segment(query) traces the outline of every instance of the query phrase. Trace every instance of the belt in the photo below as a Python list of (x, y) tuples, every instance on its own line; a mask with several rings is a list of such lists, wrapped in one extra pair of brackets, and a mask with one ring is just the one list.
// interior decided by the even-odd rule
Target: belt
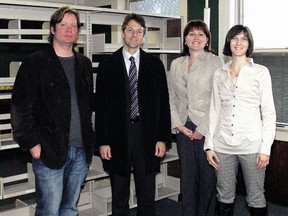
[(140, 121), (140, 116), (139, 115), (134, 118), (131, 118), (131, 123), (135, 123)]

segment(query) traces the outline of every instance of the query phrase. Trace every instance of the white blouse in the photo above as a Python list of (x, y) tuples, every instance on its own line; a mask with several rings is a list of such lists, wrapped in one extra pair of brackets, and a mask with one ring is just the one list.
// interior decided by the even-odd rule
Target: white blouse
[(242, 154), (261, 153), (266, 155), (270, 155), (271, 146), (274, 140), (276, 125), (276, 117), (272, 89), (271, 79), (269, 71), (265, 66), (253, 63), (253, 59), (248, 59), (248, 63), (242, 67), (237, 80), (233, 82), (230, 75), (230, 70), (231, 60), (220, 69), (216, 71), (213, 82), (213, 87), (209, 115), (209, 126), (205, 141), (204, 150), (211, 149), (222, 153), (233, 154)]

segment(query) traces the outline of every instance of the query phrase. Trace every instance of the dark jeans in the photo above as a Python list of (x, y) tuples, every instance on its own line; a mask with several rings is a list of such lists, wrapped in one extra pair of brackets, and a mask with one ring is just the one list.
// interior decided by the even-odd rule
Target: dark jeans
[(70, 145), (67, 161), (65, 165), (60, 169), (51, 169), (47, 167), (42, 163), (41, 159), (32, 159), (33, 170), (35, 174), (36, 192), (36, 201), (37, 203), (35, 216), (74, 216), (78, 215), (78, 211), (77, 206), (81, 188), (81, 186), (85, 179), (87, 174), (87, 170), (86, 153), (84, 148), (79, 148), (71, 146)]

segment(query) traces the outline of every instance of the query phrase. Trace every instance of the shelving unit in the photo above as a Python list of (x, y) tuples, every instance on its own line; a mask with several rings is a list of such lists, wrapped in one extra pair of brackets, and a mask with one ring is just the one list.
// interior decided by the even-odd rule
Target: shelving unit
[(1, 199), (5, 199), (22, 195), (35, 192), (35, 186), (34, 181), (35, 183), (34, 175), (32, 169), (32, 165), (28, 162), (27, 167), (28, 172), (23, 174), (13, 176), (5, 177), (4, 178), (0, 177), (0, 189)]
[[(107, 173), (102, 168), (100, 157), (93, 156), (93, 161), (88, 174), (84, 188), (82, 189), (78, 207), (79, 207), (80, 215), (85, 216), (93, 215), (96, 216), (105, 216), (111, 214), (111, 207), (112, 197), (109, 178)], [(156, 176), (155, 200), (160, 200), (166, 198), (177, 200), (180, 192), (180, 182), (179, 178), (174, 177), (167, 175), (167, 164), (171, 161), (178, 160), (178, 157), (175, 143), (173, 143), (171, 149), (167, 153), (161, 164), (161, 171)], [(5, 199), (35, 192), (34, 177), (31, 164), (28, 164), (28, 173), (20, 175), (4, 178), (0, 178), (0, 187), (1, 199)], [(34, 215), (35, 211), (35, 204), (29, 205), (24, 202), (26, 201), (17, 200), (18, 204), (15, 209), (13, 209), (6, 211), (0, 212), (0, 216), (9, 216), (7, 215), (20, 216), (17, 212), (21, 212), (21, 216)], [(129, 204), (131, 209), (137, 206), (133, 174), (131, 174), (130, 199)], [(25, 182), (14, 184), (13, 183), (22, 180), (26, 180)], [(9, 186), (5, 185), (9, 182)]]
[[(11, 46), (17, 45), (22, 46), (38, 45), (43, 47), (47, 41), (49, 33), (49, 21), (51, 16), (57, 8), (63, 6), (63, 4), (36, 1), (2, 0), (0, 4), (0, 45)], [(103, 56), (108, 55), (115, 51), (122, 46), (121, 27), (124, 18), (130, 11), (72, 5), (71, 6), (79, 11), (82, 28), (75, 48), (87, 56), (92, 60), (93, 66), (96, 70)], [(144, 17), (147, 27), (147, 31), (142, 48), (147, 52), (157, 55), (163, 62), (168, 73), (172, 55), (179, 55), (181, 45), (182, 19), (177, 16), (170, 16), (139, 13)], [(88, 175), (86, 179), (86, 183), (81, 193), (79, 204), (80, 215), (87, 216), (91, 215), (96, 216), (103, 216), (111, 214), (111, 195), (110, 182), (107, 173), (103, 171), (101, 158), (94, 156)], [(0, 172), (0, 201), (6, 199), (17, 197), (27, 194), (31, 194), (35, 193), (34, 176), (30, 163), (27, 163), (27, 173), (23, 173), (9, 176), (4, 176)], [(175, 142), (172, 147), (166, 154), (166, 156), (161, 165), (161, 171), (156, 177), (156, 193), (155, 200), (167, 198), (176, 199), (180, 191), (180, 187), (179, 178), (168, 176), (167, 171), (168, 163), (172, 161), (178, 160), (177, 152)], [(0, 103), (5, 102), (7, 108), (11, 98), (11, 93), (17, 72), (21, 62), (17, 59), (13, 59), (3, 68), (10, 68), (1, 71), (0, 78)], [(9, 110), (0, 110), (0, 154), (5, 151), (19, 148), (18, 144), (13, 141), (12, 137)], [(0, 216), (34, 215), (35, 211), (35, 204), (28, 204), (23, 200), (17, 199), (15, 203), (15, 208), (5, 211), (0, 212)], [(129, 202), (132, 209), (136, 206), (135, 188), (132, 174), (131, 179), (131, 197)], [(95, 72), (94, 79), (98, 76)]]

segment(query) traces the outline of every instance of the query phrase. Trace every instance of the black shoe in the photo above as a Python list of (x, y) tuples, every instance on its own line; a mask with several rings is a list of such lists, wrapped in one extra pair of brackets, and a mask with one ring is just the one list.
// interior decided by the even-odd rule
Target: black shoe
[(263, 208), (258, 208), (250, 207), (250, 215), (253, 216), (267, 216), (268, 214), (268, 210), (267, 206)]
[(219, 202), (218, 203), (218, 208), (217, 215), (220, 216), (233, 216), (234, 212), (234, 203), (228, 203), (230, 204)]

